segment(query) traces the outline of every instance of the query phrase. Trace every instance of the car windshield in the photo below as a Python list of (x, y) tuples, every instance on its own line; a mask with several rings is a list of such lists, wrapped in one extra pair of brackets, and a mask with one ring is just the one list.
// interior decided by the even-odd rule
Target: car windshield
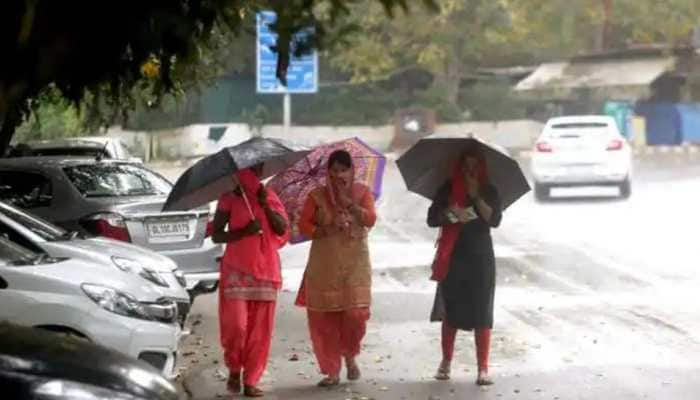
[(165, 195), (169, 193), (172, 187), (171, 183), (159, 175), (140, 166), (129, 164), (103, 164), (98, 163), (94, 164), (65, 167), (64, 170), (69, 179), (80, 193), (86, 197), (111, 197)]
[(33, 263), (39, 259), (40, 255), (29, 250), (11, 241), (4, 236), (0, 236), (0, 265), (24, 265)]
[(16, 208), (0, 202), (0, 212), (16, 222), (30, 230), (35, 234), (47, 241), (57, 241), (67, 239), (70, 235), (68, 232), (40, 218), (31, 215)]

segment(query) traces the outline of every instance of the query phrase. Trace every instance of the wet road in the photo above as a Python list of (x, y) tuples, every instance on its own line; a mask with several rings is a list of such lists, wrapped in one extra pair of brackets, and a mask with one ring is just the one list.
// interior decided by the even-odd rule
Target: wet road
[[(395, 168), (388, 168), (383, 198), (378, 206), (380, 219), (372, 235), (371, 247), (374, 263), (374, 308), (361, 362), (364, 366), (364, 381), (329, 392), (312, 388), (317, 376), (308, 344), (303, 311), (291, 306), (309, 246), (290, 246), (283, 251), (285, 287), (278, 314), (278, 328), (266, 386), (273, 391), (268, 398), (293, 399), (420, 399), (439, 398), (598, 399), (700, 399), (700, 303), (697, 296), (700, 279), (698, 228), (700, 221), (700, 163), (669, 160), (645, 160), (638, 165), (631, 199), (623, 201), (614, 197), (616, 189), (576, 189), (555, 192), (555, 201), (538, 203), (528, 194), (505, 213), (502, 226), (494, 231), (498, 280), (491, 370), (498, 384), (484, 392), (474, 387), (473, 345), (470, 334), (460, 334), (452, 382), (443, 384), (430, 379), (439, 360), (439, 325), (427, 323), (435, 284), (427, 280), (436, 232), (425, 226), (426, 201), (405, 191)], [(216, 348), (215, 298), (199, 299), (194, 312), (203, 315), (196, 337)], [(217, 367), (204, 364), (188, 372), (194, 386), (203, 387), (209, 378), (213, 390), (196, 392), (198, 398), (214, 398), (222, 383), (210, 379)], [(287, 361), (292, 353), (300, 355), (300, 362)]]

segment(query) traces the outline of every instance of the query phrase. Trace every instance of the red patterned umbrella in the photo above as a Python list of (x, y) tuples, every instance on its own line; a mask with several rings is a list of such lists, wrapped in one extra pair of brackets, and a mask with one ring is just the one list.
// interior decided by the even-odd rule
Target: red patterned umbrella
[(381, 191), (382, 181), (386, 160), (382, 153), (372, 148), (358, 138), (354, 138), (323, 145), (314, 148), (308, 155), (277, 175), (268, 182), (268, 187), (276, 192), (285, 206), (290, 219), (292, 230), (291, 243), (299, 243), (310, 239), (300, 234), (298, 230), (298, 222), (305, 202), (310, 192), (326, 183), (328, 157), (334, 150), (346, 150), (351, 154), (355, 168), (356, 181), (364, 184), (370, 188), (375, 199), (379, 198)]

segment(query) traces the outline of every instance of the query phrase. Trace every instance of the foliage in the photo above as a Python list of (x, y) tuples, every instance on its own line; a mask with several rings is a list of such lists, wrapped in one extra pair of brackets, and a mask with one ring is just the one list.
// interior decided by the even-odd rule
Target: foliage
[(252, 112), (245, 109), (242, 112), (242, 117), (248, 126), (249, 130), (253, 132), (254, 136), (261, 136), (262, 130), (264, 126), (269, 120), (269, 111), (264, 105), (258, 104)]
[[(154, 0), (148, 1), (126, 0), (114, 1), (74, 0), (60, 1), (38, 0), (6, 0), (0, 3), (0, 49), (4, 61), (0, 66), (0, 152), (4, 151), (18, 125), (29, 115), (33, 105), (49, 87), (76, 105), (86, 102), (90, 121), (105, 123), (132, 110), (141, 102), (150, 107), (157, 107), (166, 94), (180, 94), (191, 85), (219, 74), (213, 55), (228, 47), (247, 28), (252, 17), (257, 11), (268, 9), (277, 12), (278, 20), (272, 27), (278, 34), (277, 50), (279, 54), (278, 76), (285, 77), (294, 34), (303, 28), (311, 27), (315, 33), (307, 42), (294, 44), (295, 51), (302, 52), (312, 47), (322, 48), (325, 43), (331, 43), (346, 32), (341, 21), (349, 12), (348, 5), (356, 0)], [(382, 6), (382, 15), (391, 14), (396, 7), (408, 8), (408, 0), (373, 0)]]
[(23, 142), (37, 140), (42, 140), (76, 136), (86, 134), (84, 122), (78, 109), (72, 104), (66, 100), (54, 94), (48, 93), (42, 97), (38, 103), (38, 107), (32, 112), (32, 117), (17, 128), (15, 139), (18, 142)]

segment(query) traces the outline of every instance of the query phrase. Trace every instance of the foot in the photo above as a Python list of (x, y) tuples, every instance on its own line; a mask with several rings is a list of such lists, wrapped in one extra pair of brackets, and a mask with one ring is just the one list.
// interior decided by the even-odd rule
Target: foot
[(241, 372), (233, 373), (234, 372), (230, 373), (227, 382), (227, 390), (232, 393), (237, 394), (241, 392)]
[(490, 378), (487, 371), (479, 371), (478, 376), (476, 381), (476, 385), (481, 386), (489, 386), (494, 384), (493, 380)]
[(347, 379), (350, 381), (356, 381), (360, 379), (361, 375), (360, 369), (356, 363), (354, 358), (346, 358)]
[(449, 380), (450, 378), (451, 366), (451, 362), (446, 360), (443, 360), (440, 364), (440, 365), (435, 376), (435, 379), (440, 380)]
[(244, 390), (244, 396), (254, 398), (258, 397), (262, 397), (264, 396), (264, 392), (260, 389), (258, 387), (245, 385)]
[(337, 377), (334, 377), (328, 376), (324, 378), (316, 385), (319, 387), (326, 387), (324, 388), (333, 387), (339, 385), (340, 381), (340, 378), (336, 376)]

